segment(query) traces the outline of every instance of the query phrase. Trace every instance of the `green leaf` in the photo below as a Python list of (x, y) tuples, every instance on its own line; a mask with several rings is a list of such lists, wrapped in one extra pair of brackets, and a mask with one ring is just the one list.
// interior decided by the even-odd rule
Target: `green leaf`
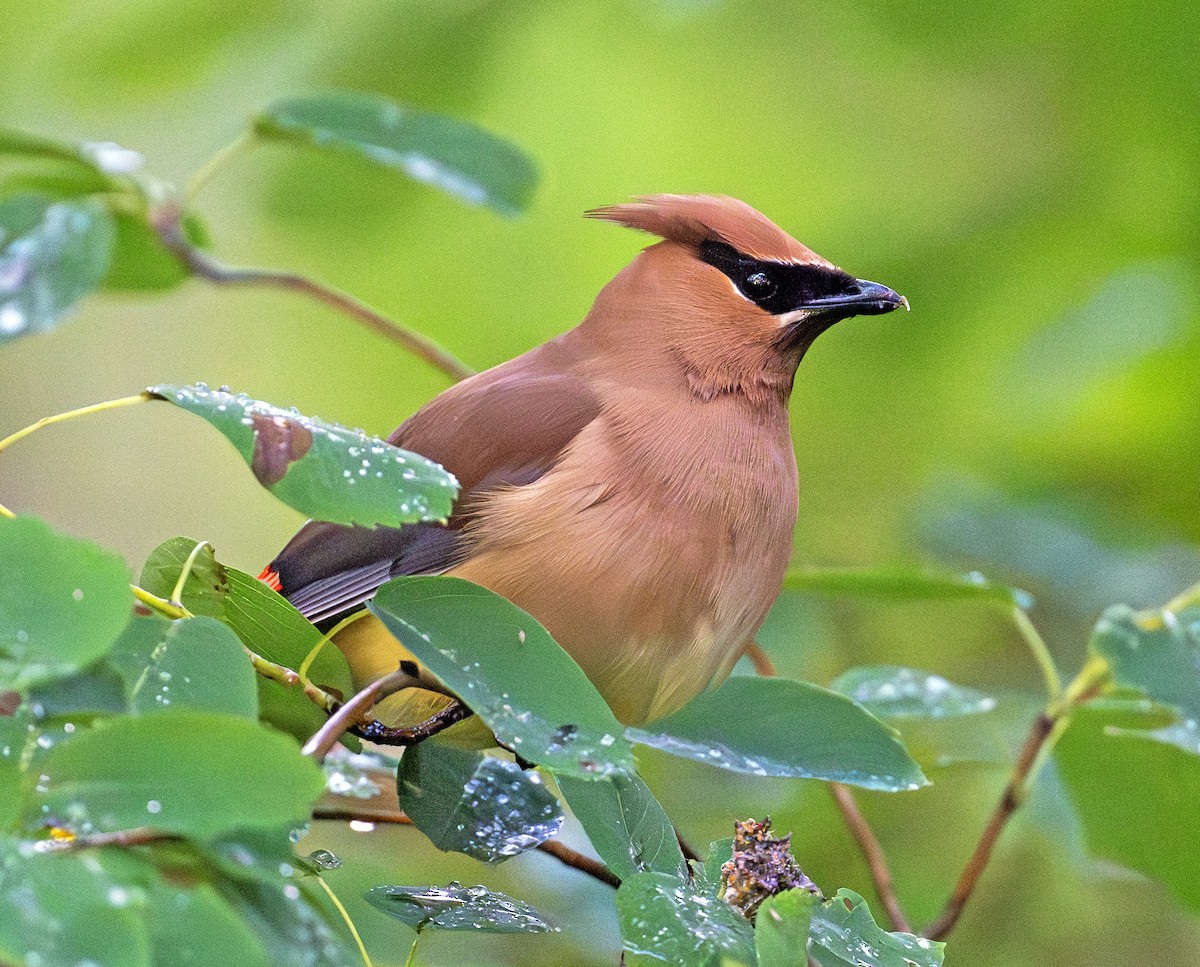
[[(102, 284), (104, 289), (125, 292), (153, 292), (169, 290), (182, 284), (189, 276), (189, 271), (178, 258), (165, 247), (144, 216), (119, 212), (114, 214), (115, 226), (115, 245), (111, 264)], [(207, 233), (197, 216), (190, 214), (183, 216), (182, 225), (185, 237), (195, 246), (207, 239)]]
[(810, 953), (815, 961), (823, 967), (939, 967), (943, 962), (945, 944), (905, 933), (890, 933), (877, 926), (864, 899), (848, 889), (840, 889), (836, 896), (812, 909)]
[(887, 719), (942, 718), (974, 714), (991, 711), (996, 707), (996, 700), (973, 689), (953, 684), (936, 674), (899, 666), (869, 666), (849, 670), (832, 683), (831, 689), (847, 696), (878, 717)]
[[(198, 554), (182, 591), (182, 603), (194, 613), (214, 617), (232, 629), (249, 649), (267, 659), (296, 670), (304, 660), (323, 635), (284, 598), (253, 577), (219, 563), (209, 547)], [(326, 714), (305, 697), (298, 687), (290, 688), (256, 675), (261, 718), (304, 742), (326, 721)], [(143, 588), (161, 597), (170, 597), (184, 565), (197, 542), (178, 536), (157, 547), (146, 561), (139, 579)], [(334, 645), (326, 643), (310, 667), (309, 676), (313, 682), (343, 699), (354, 693), (349, 667), (341, 651)]]
[(0, 155), (29, 158), (66, 163), (109, 178), (131, 173), (141, 167), (142, 158), (138, 153), (109, 142), (94, 142), (74, 143), (58, 141), (9, 128), (0, 128)]
[(675, 714), (641, 727), (629, 727), (625, 734), (631, 741), (729, 770), (764, 776), (817, 778), (886, 791), (914, 790), (928, 783), (916, 762), (911, 759), (893, 730), (848, 698), (811, 684), (779, 678), (732, 677), (716, 691), (701, 695)]
[(537, 168), (529, 157), (511, 143), (466, 122), (404, 106), (376, 96), (351, 93), (333, 93), (317, 96), (292, 98), (272, 104), (255, 121), (255, 130), (260, 136), (291, 141), (318, 148), (348, 151), (371, 162), (402, 171), (416, 181), (431, 184), (469, 203), (488, 206), (505, 215), (514, 215), (528, 208), (538, 180)]
[(445, 521), (459, 488), (453, 476), (433, 462), (363, 433), (308, 417), (248, 397), (198, 384), (191, 386), (156, 386), (146, 390), (150, 395), (172, 403), (207, 420), (233, 444), (263, 486), (288, 505), (315, 519), (343, 524), (398, 526), (418, 521)]
[(343, 936), (344, 924), (333, 927), (309, 897), (293, 883), (277, 877), (271, 881), (219, 881), (217, 885), (222, 897), (254, 932), (273, 967), (346, 967), (360, 963), (359, 955)]
[(272, 962), (262, 942), (213, 886), (205, 883), (185, 888), (170, 884), (160, 876), (148, 888), (147, 922), (155, 967), (265, 967)]
[(732, 963), (751, 965), (755, 963), (754, 938), (752, 926), (741, 914), (721, 900), (696, 892), (688, 882), (667, 874), (648, 872), (638, 874), (621, 882), (616, 901), (624, 948), (630, 953), (681, 967), (723, 967)]
[(1085, 846), (1091, 855), (1140, 872), (1164, 884), (1176, 900), (1194, 913), (1200, 913), (1200, 878), (1196, 874), (1196, 858), (1200, 853), (1200, 829), (1195, 820), (1200, 794), (1200, 749), (1163, 740), (1162, 732), (1173, 732), (1170, 712), (1143, 702), (1093, 702), (1077, 711), (1055, 747), (1053, 755), (1063, 784), (1082, 827)]
[(1027, 610), (1033, 606), (1033, 597), (1026, 591), (992, 583), (977, 572), (961, 575), (947, 575), (907, 569), (897, 568), (875, 570), (843, 569), (803, 569), (788, 571), (783, 586), (785, 590), (840, 596), (900, 601), (957, 600), (979, 601)]
[(102, 204), (90, 199), (58, 201), (39, 195), (19, 195), (0, 202), (0, 343), (31, 332), (43, 332), (52, 329), (80, 299), (97, 288), (109, 268), (115, 233), (112, 216)]
[(106, 653), (130, 618), (132, 605), (126, 567), (121, 558), (89, 542), (59, 534), (37, 518), (21, 517), (14, 519), (0, 518), (0, 689), (22, 690), (33, 684), (72, 674)]
[(502, 893), (490, 891), (483, 886), (465, 887), (452, 881), (447, 887), (379, 886), (368, 891), (364, 896), (371, 905), (420, 932), (427, 929), (450, 930), (465, 930), (483, 933), (542, 933), (556, 930), (531, 907)]
[(294, 740), (243, 719), (210, 713), (170, 709), (152, 716), (114, 718), (55, 747), (42, 762), (38, 794), (29, 807), (28, 821), (33, 825), (51, 816), (80, 831), (110, 831), (149, 826), (195, 838), (212, 837), (231, 830), (296, 826), (308, 820), (312, 803), (325, 788), (321, 769), (300, 754)]
[(128, 684), (130, 708), (134, 713), (159, 712), (169, 708), (184, 708), (258, 718), (258, 701), (255, 674), (240, 641), (232, 631), (215, 619), (204, 616), (171, 621), (156, 617), (134, 619), (109, 654), (107, 661), (118, 670)]
[(21, 850), (15, 842), (0, 841), (0, 963), (62, 967), (84, 964), (152, 967), (150, 942), (141, 909), (142, 901), (113, 881), (101, 857), (86, 853), (47, 855)]
[(755, 921), (755, 943), (758, 967), (803, 967), (807, 962), (807, 946), (813, 907), (817, 902), (816, 896), (807, 889), (790, 889), (765, 900), (758, 909)]
[(430, 741), (406, 749), (397, 774), (398, 804), (439, 850), (460, 852), (486, 862), (498, 862), (532, 848), (558, 834), (565, 818), (557, 799), (545, 788), (536, 770), (527, 772), (514, 762), (485, 756), (481, 753)]
[(530, 615), (493, 592), (455, 577), (397, 577), (381, 587), (368, 607), (413, 654), (468, 704), (503, 744), (526, 759), (559, 773), (594, 778), (632, 769), (632, 753), (611, 710), (575, 662)]
[(582, 825), (598, 855), (620, 879), (626, 879), (640, 872), (659, 872), (685, 878), (688, 870), (673, 827), (661, 806), (637, 773), (617, 773), (602, 780), (582, 780), (567, 774), (556, 776), (556, 781), (571, 810)]
[(1200, 607), (1187, 608), (1176, 615), (1162, 610), (1136, 612), (1125, 606), (1113, 606), (1103, 614), (1095, 627), (1089, 649), (1107, 661), (1117, 683), (1138, 689), (1154, 700), (1175, 706), (1191, 718), (1200, 716)]
[(734, 841), (732, 836), (711, 842), (702, 865), (693, 861), (692, 865), (697, 889), (709, 896), (716, 897), (722, 892), (722, 866), (732, 860)]

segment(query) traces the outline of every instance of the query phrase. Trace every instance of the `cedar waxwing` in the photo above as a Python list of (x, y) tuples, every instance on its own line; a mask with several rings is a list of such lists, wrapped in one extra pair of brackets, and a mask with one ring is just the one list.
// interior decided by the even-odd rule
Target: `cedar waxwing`
[[(604, 287), (582, 324), (543, 345), (449, 388), (396, 429), (389, 442), (436, 460), (457, 476), (463, 490), (449, 523), (372, 529), (309, 521), (262, 574), (312, 621), (327, 624), (361, 607), (392, 576), (446, 573), (486, 586), (532, 614), (579, 664), (623, 722), (634, 725), (666, 715), (724, 679), (749, 646), (780, 589), (792, 548), (799, 490), (787, 406), (797, 366), (813, 339), (841, 318), (890, 312), (908, 301), (883, 285), (854, 278), (804, 247), (747, 204), (727, 197), (657, 195), (587, 213), (661, 237)], [(348, 626), (338, 637), (358, 688), (394, 670), (408, 654), (373, 616)], [(423, 720), (446, 703), (444, 696), (410, 690), (393, 696), (374, 713), (392, 725)]]

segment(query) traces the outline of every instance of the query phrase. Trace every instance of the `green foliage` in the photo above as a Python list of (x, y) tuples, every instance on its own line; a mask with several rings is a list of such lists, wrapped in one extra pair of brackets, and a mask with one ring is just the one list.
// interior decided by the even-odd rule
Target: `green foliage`
[(662, 807), (637, 773), (616, 773), (602, 780), (582, 780), (564, 772), (555, 778), (573, 813), (586, 831), (594, 849), (617, 876), (623, 880), (641, 872), (659, 872), (681, 877), (686, 875), (687, 867), (677, 839), (675, 830)]
[(399, 804), (409, 818), (439, 849), (460, 852), (485, 862), (497, 862), (516, 855), (558, 834), (565, 816), (554, 796), (545, 788), (537, 771), (525, 771), (518, 764), (429, 740), (406, 751), (397, 775)]
[(17, 690), (75, 672), (103, 655), (129, 619), (130, 604), (126, 569), (119, 557), (90, 543), (54, 533), (45, 523), (32, 517), (12, 520), (0, 519), (0, 573), (8, 576), (0, 585), (0, 688)]
[(760, 907), (756, 917), (755, 944), (758, 967), (798, 967), (806, 962), (808, 941), (812, 916), (812, 908), (818, 899), (810, 891), (801, 889), (791, 889), (769, 898)]
[(528, 760), (560, 773), (596, 779), (632, 768), (632, 756), (620, 724), (581, 669), (533, 618), (499, 595), (464, 580), (447, 577), (399, 577), (382, 586), (368, 607), (411, 652), (469, 705), (503, 744)]
[(942, 964), (945, 944), (898, 932), (890, 933), (877, 926), (864, 900), (852, 891), (841, 889), (833, 898), (811, 908), (811, 955), (821, 967), (938, 967)]
[(403, 106), (382, 98), (360, 94), (336, 93), (284, 100), (267, 107), (254, 122), (258, 135), (324, 149), (347, 151), (385, 167), (397, 169), (417, 181), (429, 183), (469, 203), (487, 205), (506, 215), (513, 216), (528, 208), (538, 179), (537, 169), (529, 157), (511, 143), (470, 124), (455, 119)]
[(0, 344), (25, 333), (44, 332), (54, 328), (80, 299), (96, 289), (109, 271), (116, 232), (112, 216), (100, 203), (90, 200), (55, 201), (45, 196), (22, 194), (0, 201), (0, 293), (4, 300), (0, 308)]
[(895, 732), (858, 704), (843, 696), (813, 684), (782, 679), (733, 677), (716, 691), (700, 696), (678, 712), (643, 727), (631, 727), (626, 733), (632, 741), (728, 770), (763, 776), (818, 778), (887, 791), (914, 790), (928, 782), (905, 750)]
[(406, 523), (447, 519), (459, 486), (452, 475), (433, 462), (393, 446), (362, 431), (331, 424), (237, 394), (197, 384), (193, 386), (155, 386), (146, 391), (150, 396), (166, 400), (205, 419), (232, 443), (260, 483), (288, 505), (317, 519), (344, 524), (399, 526)]
[(383, 886), (374, 888), (367, 894), (367, 900), (378, 909), (420, 932), (427, 930), (463, 930), (486, 933), (543, 933), (555, 929), (527, 904), (481, 886), (467, 887), (454, 882), (444, 887), (415, 887)]
[(994, 699), (976, 690), (953, 684), (936, 674), (895, 666), (872, 666), (849, 670), (832, 683), (831, 689), (847, 696), (876, 716), (886, 719), (939, 719), (991, 711), (997, 705)]

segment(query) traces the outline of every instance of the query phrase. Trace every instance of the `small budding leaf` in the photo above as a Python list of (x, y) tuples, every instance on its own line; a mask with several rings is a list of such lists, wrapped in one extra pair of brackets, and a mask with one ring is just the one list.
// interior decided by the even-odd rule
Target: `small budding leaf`
[(160, 385), (146, 390), (150, 397), (166, 400), (205, 419), (230, 440), (264, 487), (290, 506), (315, 519), (341, 524), (398, 526), (421, 521), (445, 521), (459, 489), (453, 475), (424, 457), (402, 450), (367, 434), (301, 415), (245, 396), (199, 383), (191, 386)]
[(812, 909), (810, 955), (822, 967), (942, 967), (945, 944), (902, 932), (889, 933), (876, 924), (864, 899), (850, 890), (840, 889), (836, 896)]
[(749, 965), (755, 964), (754, 935), (750, 922), (724, 901), (696, 891), (691, 883), (668, 874), (647, 872), (638, 874), (622, 882), (617, 894), (617, 910), (625, 951), (681, 967), (722, 967), (731, 963)]
[(343, 92), (283, 100), (268, 107), (255, 121), (255, 130), (260, 136), (353, 153), (373, 163), (401, 171), (418, 182), (430, 184), (469, 203), (488, 206), (509, 217), (528, 208), (539, 176), (533, 160), (513, 144), (467, 122), (399, 105), (380, 96)]
[(526, 772), (515, 763), (428, 740), (405, 751), (397, 775), (399, 806), (440, 850), (460, 852), (485, 862), (499, 862), (534, 847), (560, 833), (565, 817), (561, 807), (535, 771)]
[(1200, 605), (1192, 605), (1175, 613), (1166, 609), (1137, 612), (1125, 606), (1114, 606), (1105, 611), (1097, 623), (1089, 647), (1092, 653), (1104, 659), (1112, 669), (1113, 677), (1118, 684), (1138, 689), (1154, 700), (1174, 706), (1188, 719), (1200, 719)]
[(988, 712), (996, 707), (995, 699), (973, 689), (953, 684), (936, 674), (898, 666), (871, 666), (848, 670), (831, 685), (832, 690), (847, 696), (882, 719), (937, 719)]
[(541, 933), (558, 931), (529, 905), (499, 892), (490, 891), (483, 886), (467, 887), (453, 881), (445, 887), (383, 886), (372, 888), (364, 896), (371, 905), (420, 932), (427, 930), (465, 930), (483, 933)]
[(885, 791), (916, 790), (928, 782), (892, 729), (847, 697), (812, 684), (779, 678), (733, 677), (714, 692), (703, 694), (674, 714), (641, 727), (628, 727), (625, 734), (631, 741), (728, 770), (756, 775), (823, 779)]
[(95, 290), (108, 272), (115, 238), (113, 218), (104, 206), (91, 198), (56, 201), (42, 195), (22, 194), (0, 202), (0, 343), (33, 332), (44, 332), (53, 328), (81, 298)]

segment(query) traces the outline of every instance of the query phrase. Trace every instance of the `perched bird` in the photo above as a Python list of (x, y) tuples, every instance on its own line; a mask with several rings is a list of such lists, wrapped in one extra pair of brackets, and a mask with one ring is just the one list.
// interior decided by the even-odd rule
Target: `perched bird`
[[(449, 523), (373, 529), (309, 521), (263, 572), (266, 579), (314, 622), (328, 622), (361, 607), (391, 576), (445, 572), (488, 587), (532, 614), (574, 658), (623, 722), (633, 725), (664, 716), (724, 679), (752, 642), (780, 589), (792, 548), (799, 490), (787, 406), (797, 367), (814, 338), (842, 318), (890, 312), (908, 302), (888, 287), (851, 276), (803, 246), (750, 206), (728, 197), (657, 195), (587, 213), (661, 237), (603, 288), (585, 319), (575, 328), (512, 360), (453, 385), (401, 425), (388, 440), (439, 462), (456, 475), (463, 490)], [(348, 657), (357, 688), (394, 670), (407, 653), (373, 616), (346, 627), (336, 642)], [(447, 699), (410, 690), (390, 699), (392, 721), (424, 719)]]

